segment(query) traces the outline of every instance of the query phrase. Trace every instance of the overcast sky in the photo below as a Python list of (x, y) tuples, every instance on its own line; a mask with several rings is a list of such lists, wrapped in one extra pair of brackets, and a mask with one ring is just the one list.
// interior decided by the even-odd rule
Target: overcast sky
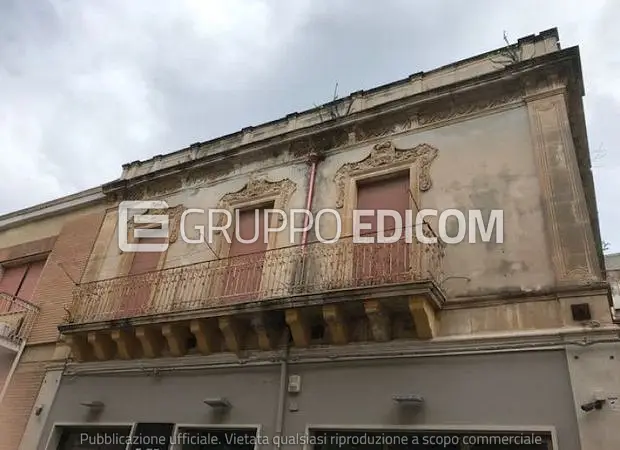
[(586, 89), (585, 106), (596, 184), (603, 239), (611, 244), (611, 250), (620, 251), (620, 108), (620, 2), (606, 0), (575, 1), (477, 1), (349, 0), (277, 0), (169, 1), (107, 0), (45, 1), (1, 0), (0, 5), (0, 214), (104, 183), (120, 176), (122, 163), (165, 153), (329, 101), (337, 81), (341, 96), (372, 87), (502, 46), (504, 29), (511, 40), (557, 26), (563, 48), (580, 45)]

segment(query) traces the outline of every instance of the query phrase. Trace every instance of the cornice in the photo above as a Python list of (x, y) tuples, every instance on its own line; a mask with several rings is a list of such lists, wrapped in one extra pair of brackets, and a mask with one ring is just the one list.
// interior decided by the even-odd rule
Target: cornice
[[(437, 338), (431, 341), (402, 340), (385, 343), (351, 344), (344, 346), (320, 346), (303, 349), (291, 348), (287, 359), (290, 364), (307, 364), (374, 361), (387, 360), (393, 362), (399, 359), (405, 359), (534, 351), (561, 351), (571, 347), (579, 347), (588, 348), (595, 345), (620, 342), (619, 329), (616, 325), (593, 329), (579, 327), (468, 336), (460, 336)], [(168, 373), (184, 373), (193, 371), (248, 367), (259, 367), (279, 365), (286, 350), (282, 348), (277, 351), (259, 351), (247, 352), (238, 356), (230, 353), (218, 353), (207, 356), (194, 355), (182, 357), (149, 359), (126, 361), (86, 362), (79, 363), (69, 362), (60, 362), (49, 364), (47, 370), (65, 370), (65, 376), (98, 375), (117, 375), (121, 374), (143, 376), (156, 373), (164, 376)]]
[(573, 88), (580, 92), (582, 88), (578, 49), (569, 48), (509, 66), (500, 70), (415, 94), (338, 118), (246, 144), (241, 140), (239, 145), (211, 154), (202, 155), (199, 148), (193, 150), (192, 157), (180, 163), (129, 179), (121, 179), (103, 186), (104, 193), (113, 201), (121, 199), (150, 198), (160, 194), (200, 185), (222, 177), (231, 172), (240, 164), (256, 161), (262, 161), (287, 153), (292, 160), (311, 154), (343, 150), (350, 146), (405, 132), (446, 123), (459, 118), (471, 117), (482, 112), (490, 112), (510, 104), (519, 105), (534, 86), (542, 92), (550, 87), (550, 78), (560, 79), (564, 83), (577, 85)]
[(444, 304), (443, 309), (462, 309), (503, 305), (509, 304), (555, 300), (561, 298), (568, 298), (599, 295), (607, 295), (609, 291), (609, 284), (606, 282), (594, 282), (586, 284), (576, 284), (552, 286), (548, 288), (535, 290), (511, 290), (507, 289), (501, 292), (490, 293), (485, 295), (478, 294), (474, 296), (464, 296), (449, 298)]
[(37, 220), (66, 213), (100, 203), (104, 203), (105, 197), (100, 186), (77, 193), (16, 211), (0, 216), (0, 231), (6, 229)]

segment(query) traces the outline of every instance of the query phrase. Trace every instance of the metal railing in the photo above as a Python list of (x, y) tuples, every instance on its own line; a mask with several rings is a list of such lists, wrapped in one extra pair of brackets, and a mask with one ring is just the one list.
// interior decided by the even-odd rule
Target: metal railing
[[(66, 322), (76, 324), (203, 309), (232, 304), (258, 301), (351, 288), (410, 282), (439, 281), (442, 269), (443, 243), (423, 244), (414, 239), (409, 244), (403, 240), (393, 243), (361, 244), (348, 237), (333, 243), (312, 242), (303, 247), (293, 246), (240, 256), (213, 260), (146, 273), (84, 283), (74, 288), (74, 299)], [(435, 235), (426, 224), (425, 235)]]
[(12, 295), (0, 292), (0, 346), (15, 348), (19, 347), (28, 337), (33, 326), (39, 311), (38, 306)]

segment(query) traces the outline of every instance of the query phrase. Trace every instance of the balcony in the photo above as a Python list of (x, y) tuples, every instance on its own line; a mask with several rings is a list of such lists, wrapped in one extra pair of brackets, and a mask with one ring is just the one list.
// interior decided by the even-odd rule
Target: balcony
[(0, 347), (1, 347), (17, 352), (22, 344), (26, 341), (31, 330), (39, 310), (37, 306), (27, 301), (5, 293), (0, 292)]
[[(335, 243), (317, 242), (236, 257), (209, 261), (147, 273), (81, 284), (75, 288), (73, 304), (66, 322), (59, 327), (77, 353), (89, 353), (99, 348), (99, 359), (109, 359), (110, 355), (137, 354), (157, 356), (164, 352), (185, 354), (190, 346), (198, 346), (203, 353), (211, 353), (214, 349), (238, 351), (242, 348), (272, 348), (279, 339), (282, 330), (288, 325), (296, 345), (307, 346), (312, 339), (312, 328), (326, 327), (329, 341), (350, 341), (344, 335), (360, 334), (338, 330), (361, 315), (368, 326), (368, 334), (388, 335), (392, 316), (403, 322), (403, 317), (410, 317), (409, 329), (415, 328), (419, 336), (432, 337), (435, 311), (441, 308), (443, 296), (437, 286), (442, 272), (443, 244), (425, 244), (401, 241), (383, 244), (360, 244), (347, 237)], [(223, 342), (211, 345), (214, 340)]]

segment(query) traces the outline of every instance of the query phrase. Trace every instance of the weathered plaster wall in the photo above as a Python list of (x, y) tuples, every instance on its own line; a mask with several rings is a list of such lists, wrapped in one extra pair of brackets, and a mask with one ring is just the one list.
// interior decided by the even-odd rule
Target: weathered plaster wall
[[(438, 150), (438, 155), (429, 168), (433, 187), (418, 196), (419, 207), (439, 210), (456, 209), (468, 214), (469, 210), (479, 209), (487, 219), (489, 210), (503, 210), (503, 243), (465, 242), (447, 245), (444, 260), (445, 281), (441, 286), (449, 297), (477, 297), (488, 294), (530, 291), (553, 288), (565, 267), (561, 261), (552, 259), (552, 251), (557, 252), (552, 234), (551, 218), (545, 215), (544, 201), (556, 201), (543, 196), (540, 165), (533, 148), (531, 108), (517, 105), (468, 119), (389, 137), (396, 147), (404, 149), (427, 143)], [(181, 190), (163, 197), (171, 207), (182, 203), (187, 208), (216, 208), (223, 195), (241, 190), (250, 178), (274, 181), (289, 179), (297, 185), (287, 207), (304, 208), (309, 174), (308, 164), (285, 153), (277, 156), (266, 156), (264, 161), (238, 165), (232, 172), (186, 186)], [(344, 164), (360, 161), (367, 157), (376, 143), (384, 142), (384, 138), (348, 147), (332, 152), (319, 164), (313, 210), (335, 208), (338, 191), (334, 178)], [(124, 274), (127, 269), (127, 256), (118, 251), (116, 209), (110, 209), (89, 264), (86, 280), (109, 278)], [(209, 246), (184, 243), (180, 238), (168, 249), (163, 267), (173, 267), (213, 259), (214, 255)], [(195, 225), (207, 225), (207, 217), (190, 214), (186, 223), (188, 234)], [(563, 241), (565, 255), (572, 255), (570, 248), (576, 246), (575, 254), (582, 255), (583, 241)], [(321, 222), (323, 236), (330, 236), (330, 216), (325, 215)], [(289, 245), (288, 231), (282, 231), (278, 239), (278, 246)], [(456, 233), (456, 219), (448, 221), (448, 231), (451, 236)], [(564, 213), (570, 206), (567, 202), (553, 206)], [(571, 168), (569, 164), (560, 175), (569, 176)], [(580, 222), (575, 232), (589, 225), (585, 222)], [(437, 230), (437, 218), (428, 217)], [(553, 323), (554, 312), (547, 322)], [(558, 183), (558, 176), (550, 172)], [(572, 147), (562, 151), (572, 152)]]
[[(439, 153), (430, 170), (433, 187), (420, 195), (420, 208), (430, 208), (439, 210), (458, 209), (466, 213), (470, 209), (481, 209), (485, 213), (493, 209), (504, 210), (504, 243), (451, 244), (447, 246), (444, 262), (445, 276), (467, 277), (471, 280), (453, 279), (445, 283), (443, 287), (449, 295), (480, 294), (513, 288), (531, 290), (551, 285), (553, 281), (553, 270), (546, 249), (546, 237), (541, 208), (539, 183), (533, 156), (526, 108), (520, 107), (436, 128), (391, 138), (397, 148), (408, 148), (425, 143), (437, 148)], [(332, 183), (337, 171), (343, 164), (362, 160), (371, 150), (370, 144), (332, 155), (319, 168), (315, 209), (333, 208), (337, 194)], [(449, 220), (448, 225), (450, 236), (456, 235), (456, 220)], [(433, 225), (437, 230), (437, 219), (429, 218)]]
[(581, 296), (575, 297), (568, 296), (550, 300), (529, 301), (505, 303), (486, 306), (468, 307), (464, 305), (458, 309), (453, 309), (449, 307), (441, 312), (439, 331), (439, 336), (470, 335), (489, 333), (509, 333), (525, 330), (557, 329), (559, 328), (581, 326), (572, 319), (571, 304), (589, 303), (592, 319), (599, 326), (611, 326), (612, 320), (609, 310), (607, 297), (603, 295), (585, 297)]
[[(180, 191), (162, 198), (172, 207), (181, 204), (186, 208), (215, 209), (224, 195), (242, 190), (250, 179), (264, 179), (274, 182), (289, 179), (297, 186), (288, 203), (289, 208), (304, 208), (307, 185), (307, 164), (298, 160), (292, 160), (290, 155), (282, 155), (275, 158), (266, 158), (264, 162), (242, 165), (224, 177), (214, 180), (189, 186)], [(118, 245), (118, 213), (116, 208), (110, 208), (107, 214), (88, 266), (84, 281), (110, 278), (125, 274), (128, 255), (120, 253)], [(209, 246), (202, 244), (188, 244), (179, 236), (176, 242), (169, 246), (162, 269), (216, 259)], [(208, 226), (208, 215), (191, 214), (187, 216), (185, 229), (189, 238), (194, 239), (199, 236), (194, 232), (195, 226)], [(288, 231), (279, 232), (278, 246), (288, 246)]]
[[(166, 200), (171, 206), (181, 204), (191, 208), (216, 209), (222, 197), (227, 194), (237, 192), (243, 189), (246, 185), (250, 176), (254, 179), (266, 179), (270, 181), (279, 181), (288, 179), (297, 185), (288, 203), (288, 208), (305, 208), (308, 169), (306, 163), (292, 162), (286, 165), (279, 165), (279, 159), (268, 159), (262, 164), (252, 164), (244, 167), (224, 181), (201, 188), (185, 191), (169, 197)], [(213, 253), (206, 245), (186, 244), (180, 237), (176, 244), (171, 246), (168, 251), (165, 267), (171, 267), (214, 259)], [(208, 225), (208, 218), (200, 215), (190, 215), (186, 223), (186, 229), (189, 236), (196, 238), (196, 234), (191, 234), (196, 225)], [(288, 231), (279, 232), (278, 247), (291, 245), (288, 240)], [(233, 235), (232, 230), (228, 234)]]
[[(443, 286), (449, 295), (480, 294), (509, 288), (531, 290), (551, 285), (554, 278), (550, 260), (546, 251), (547, 245), (540, 201), (540, 190), (533, 156), (526, 108), (516, 108), (441, 127), (392, 138), (398, 148), (412, 147), (422, 143), (430, 144), (439, 150), (439, 155), (431, 166), (432, 188), (421, 196), (421, 208), (458, 209), (465, 212), (469, 209), (480, 209), (488, 214), (490, 209), (502, 209), (504, 213), (504, 244), (468, 243), (449, 245), (446, 250), (445, 271), (447, 276), (467, 277), (471, 280), (453, 279)], [(298, 184), (288, 206), (292, 208), (304, 208), (309, 169), (304, 162), (290, 164), (284, 156), (276, 159), (266, 159), (263, 163), (243, 166), (223, 180), (184, 190), (164, 198), (171, 206), (182, 204), (187, 207), (216, 208), (220, 199), (226, 194), (244, 188), (249, 176), (277, 181), (287, 178)], [(330, 154), (319, 166), (313, 210), (335, 208), (337, 192), (334, 177), (343, 164), (364, 159), (378, 140)], [(99, 241), (109, 241), (108, 248), (98, 243), (91, 264), (101, 264), (98, 278), (108, 278), (118, 274), (121, 256), (117, 246), (113, 220), (111, 216), (108, 233), (100, 236)], [(211, 259), (212, 253), (208, 247), (184, 243), (180, 239), (168, 249), (165, 268)], [(187, 223), (189, 230), (199, 221), (206, 224), (206, 219), (191, 215)], [(287, 245), (288, 233), (283, 231), (279, 245)], [(451, 220), (447, 226), (455, 228), (455, 221)], [(329, 224), (329, 217), (325, 215), (325, 224)]]
[[(568, 348), (566, 353), (575, 402), (574, 408), (576, 412), (583, 450), (592, 450), (620, 448), (620, 435), (617, 431), (620, 420), (620, 347), (617, 342), (593, 347), (575, 345)], [(582, 411), (580, 406), (591, 401), (596, 398), (607, 400), (601, 410), (586, 412)]]

